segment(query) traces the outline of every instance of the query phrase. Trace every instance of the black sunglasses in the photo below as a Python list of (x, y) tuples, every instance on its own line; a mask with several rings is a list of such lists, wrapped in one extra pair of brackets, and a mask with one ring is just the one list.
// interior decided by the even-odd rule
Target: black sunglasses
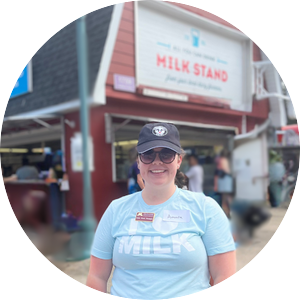
[(169, 164), (173, 162), (177, 153), (175, 151), (165, 148), (160, 151), (154, 151), (153, 149), (139, 154), (140, 160), (145, 164), (150, 164), (155, 160), (156, 156), (156, 154), (158, 154), (161, 161), (166, 164)]

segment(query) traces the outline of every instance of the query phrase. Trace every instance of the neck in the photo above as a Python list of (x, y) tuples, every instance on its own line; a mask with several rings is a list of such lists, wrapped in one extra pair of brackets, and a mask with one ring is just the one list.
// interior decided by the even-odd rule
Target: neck
[(142, 193), (142, 196), (147, 205), (156, 205), (161, 204), (165, 202), (173, 195), (176, 190), (176, 187), (173, 183), (167, 190), (165, 186), (160, 189), (156, 187), (157, 188), (154, 188), (150, 186), (145, 185), (145, 187)]

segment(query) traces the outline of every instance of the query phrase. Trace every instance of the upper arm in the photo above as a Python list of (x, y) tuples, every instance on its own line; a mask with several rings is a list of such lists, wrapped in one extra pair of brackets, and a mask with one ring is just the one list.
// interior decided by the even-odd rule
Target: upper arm
[(100, 291), (105, 292), (107, 291), (107, 281), (110, 275), (112, 268), (112, 257), (114, 242), (114, 238), (112, 234), (112, 230), (113, 216), (112, 206), (110, 205), (105, 212), (102, 217), (98, 225), (94, 238), (93, 244), (91, 250), (90, 267), (86, 285)]
[(112, 259), (106, 259), (108, 260), (98, 258), (93, 256), (91, 256), (90, 263), (90, 267), (87, 279), (86, 285), (92, 288), (105, 293), (107, 292), (107, 282), (110, 276), (112, 268)]
[(114, 213), (113, 208), (111, 203), (104, 213), (98, 225), (95, 233), (93, 242), (91, 250), (91, 255), (100, 259), (109, 260), (107, 259), (112, 259), (113, 253), (113, 249), (115, 241), (115, 239), (113, 235)]
[(227, 173), (230, 173), (230, 167), (229, 162), (227, 158), (221, 158), (220, 162), (221, 168), (221, 169)]
[(212, 277), (215, 283), (216, 284), (223, 280), (224, 280), (232, 275), (236, 272), (236, 253), (235, 251), (231, 251), (229, 252), (223, 253), (211, 256), (208, 257), (209, 266), (209, 270)]
[(14, 174), (9, 177), (7, 177), (3, 178), (5, 184), (6, 181), (7, 182), (13, 181), (17, 181), (18, 177), (17, 179), (17, 175)]
[(90, 264), (89, 275), (94, 276), (106, 282), (108, 280), (111, 273), (112, 267), (112, 259), (101, 259), (91, 255)]
[(204, 218), (206, 223), (205, 225), (204, 234), (202, 235), (202, 239), (208, 256), (211, 256), (235, 250), (235, 245), (232, 234), (229, 221), (222, 209), (216, 201), (212, 199), (207, 197), (206, 201), (205, 214)]
[(217, 283), (227, 278), (236, 272), (236, 268), (235, 245), (230, 227), (229, 221), (225, 214), (218, 204), (214, 200), (207, 197), (206, 200), (205, 215), (206, 225), (204, 234), (202, 235), (202, 239), (205, 246), (208, 257), (209, 267), (210, 273), (215, 283)]

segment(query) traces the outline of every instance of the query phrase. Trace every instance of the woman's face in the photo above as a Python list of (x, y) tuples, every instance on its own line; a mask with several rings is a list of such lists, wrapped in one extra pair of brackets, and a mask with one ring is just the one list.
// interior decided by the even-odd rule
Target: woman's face
[[(171, 185), (169, 186), (174, 186), (174, 181), (177, 171), (180, 166), (182, 161), (182, 157), (176, 154), (174, 161), (170, 164), (166, 164), (161, 161), (157, 153), (155, 159), (151, 164), (144, 164), (138, 157), (138, 168), (140, 169), (140, 173), (145, 182), (146, 186), (152, 186), (161, 187)], [(154, 151), (157, 152), (161, 151), (164, 148), (155, 148)]]

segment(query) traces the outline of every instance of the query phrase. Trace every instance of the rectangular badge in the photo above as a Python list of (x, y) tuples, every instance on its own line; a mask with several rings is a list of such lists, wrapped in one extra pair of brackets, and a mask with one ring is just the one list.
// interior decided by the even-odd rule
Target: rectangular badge
[(142, 212), (138, 212), (136, 215), (135, 221), (148, 222), (153, 222), (155, 217), (155, 213), (148, 213)]
[(180, 222), (185, 223), (190, 222), (190, 211), (188, 210), (164, 210), (163, 221), (172, 222)]

